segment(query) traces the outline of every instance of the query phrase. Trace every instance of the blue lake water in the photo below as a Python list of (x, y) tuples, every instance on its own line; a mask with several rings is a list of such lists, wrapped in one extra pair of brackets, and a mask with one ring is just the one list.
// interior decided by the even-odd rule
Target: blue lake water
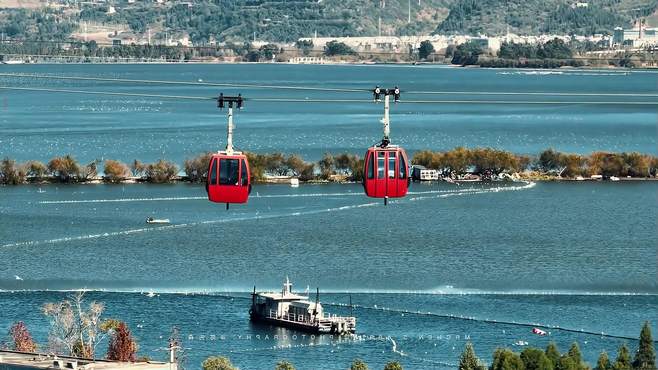
[[(24, 319), (40, 343), (46, 344), (48, 325), (39, 308), (45, 303), (66, 298), (66, 290), (88, 288), (88, 298), (105, 302), (108, 316), (126, 320), (140, 342), (140, 354), (162, 360), (171, 325), (180, 327), (191, 369), (211, 354), (227, 355), (242, 369), (272, 368), (277, 360), (288, 358), (300, 369), (344, 369), (357, 356), (376, 368), (395, 358), (411, 369), (453, 368), (467, 339), (474, 343), (477, 353), (487, 362), (496, 346), (512, 347), (521, 339), (541, 348), (553, 339), (563, 351), (576, 340), (592, 365), (601, 349), (613, 353), (623, 341), (634, 347), (642, 322), (658, 317), (656, 182), (594, 183), (413, 184), (408, 198), (384, 204), (364, 196), (360, 185), (256, 185), (248, 204), (229, 209), (205, 201), (202, 185), (55, 185), (0, 187), (0, 333), (6, 332), (13, 321)], [(0, 91), (0, 155), (26, 160), (71, 153), (83, 161), (105, 158), (153, 160), (162, 157), (180, 162), (190, 155), (224, 146), (224, 117), (209, 103)], [(458, 145), (495, 147), (533, 154), (549, 146), (568, 151), (618, 150), (656, 152), (656, 108), (610, 104), (605, 106), (398, 105), (393, 108), (393, 138), (410, 149), (447, 149)], [(656, 75), (650, 73), (578, 72), (545, 75), (505, 70), (469, 70), (438, 68), (335, 66), (205, 66), (3, 66), (7, 71), (68, 75), (216, 81), (344, 87), (396, 83), (410, 90), (629, 92), (656, 93)], [(359, 153), (379, 137), (380, 106), (350, 103), (342, 107), (306, 104), (278, 105), (253, 102), (237, 115), (239, 145), (246, 150), (295, 152), (316, 160), (324, 151)], [(319, 286), (327, 311), (346, 315), (351, 294), (360, 338), (343, 341), (327, 337), (310, 339), (294, 332), (248, 323), (248, 293), (254, 287), (277, 290), (287, 274), (299, 292)], [(3, 84), (190, 95), (217, 95), (218, 89), (35, 81), (0, 78)], [(147, 216), (170, 218), (171, 226), (145, 225)], [(530, 333), (533, 325), (546, 326), (551, 334), (543, 338)], [(290, 94), (260, 90), (251, 92), (263, 97)], [(139, 292), (157, 291), (155, 298)]]
[[(547, 338), (530, 334), (532, 325), (558, 326), (578, 331), (636, 338), (641, 323), (658, 315), (656, 272), (656, 188), (654, 183), (541, 183), (529, 184), (414, 185), (409, 197), (386, 205), (362, 196), (360, 185), (304, 185), (296, 189), (281, 185), (257, 186), (248, 204), (227, 210), (203, 200), (204, 188), (190, 185), (101, 185), (41, 186), (6, 187), (2, 189), (0, 245), (0, 309), (4, 313), (0, 331), (19, 318), (24, 319), (44, 344), (48, 326), (38, 310), (43, 303), (64, 298), (67, 294), (50, 291), (82, 288), (108, 290), (88, 295), (106, 303), (108, 316), (127, 319), (141, 342), (140, 354), (164, 359), (163, 347), (172, 324), (180, 326), (191, 365), (212, 354), (226, 354), (244, 369), (270, 368), (277, 359), (288, 358), (302, 369), (343, 368), (356, 356), (378, 366), (389, 359), (399, 359), (409, 368), (452, 368), (466, 340), (472, 341), (485, 361), (496, 346), (513, 346), (519, 339), (543, 347), (552, 339), (565, 349), (575, 340), (580, 343), (587, 360), (593, 363), (601, 349), (612, 353), (622, 341), (635, 346), (635, 341), (553, 329)], [(249, 324), (247, 294), (253, 287), (276, 290), (285, 274), (291, 276), (299, 292), (319, 285), (323, 291), (321, 298), (330, 312), (346, 314), (350, 293), (359, 319), (358, 333), (367, 337), (342, 343), (328, 338), (291, 338), (294, 333)], [(172, 219), (170, 226), (146, 226), (143, 221), (149, 214)], [(449, 318), (445, 315), (500, 321), (495, 323)], [(140, 293), (152, 290), (162, 294), (152, 298)]]
[[(0, 72), (48, 74), (66, 76), (213, 82), (368, 89), (376, 85), (398, 85), (405, 91), (429, 91), (458, 92), (462, 94), (424, 95), (403, 93), (403, 100), (445, 100), (608, 101), (606, 105), (400, 104), (392, 108), (392, 138), (411, 152), (422, 149), (450, 149), (457, 146), (487, 146), (527, 154), (535, 154), (548, 147), (571, 152), (586, 153), (597, 150), (656, 152), (656, 106), (617, 105), (616, 102), (655, 101), (656, 97), (583, 96), (500, 96), (474, 95), (478, 92), (543, 92), (611, 94), (658, 94), (658, 74), (650, 72), (580, 71), (562, 71), (544, 72), (488, 69), (465, 69), (407, 66), (311, 66), (265, 65), (42, 65), (3, 66)], [(46, 160), (53, 156), (71, 153), (84, 162), (106, 158), (150, 161), (163, 157), (177, 162), (203, 151), (223, 148), (225, 144), (225, 118), (212, 101), (184, 101), (147, 98), (58, 94), (49, 92), (0, 91), (0, 156), (11, 156), (21, 160), (33, 159)], [(241, 149), (262, 152), (280, 151), (301, 154), (309, 159), (319, 159), (325, 151), (358, 153), (381, 137), (381, 105), (364, 103), (322, 104), (247, 102), (244, 110), (236, 116), (236, 145)], [(211, 87), (133, 84), (108, 82), (47, 80), (0, 77), (0, 85), (196, 96), (242, 93), (247, 98), (285, 98), (370, 99), (370, 94)]]

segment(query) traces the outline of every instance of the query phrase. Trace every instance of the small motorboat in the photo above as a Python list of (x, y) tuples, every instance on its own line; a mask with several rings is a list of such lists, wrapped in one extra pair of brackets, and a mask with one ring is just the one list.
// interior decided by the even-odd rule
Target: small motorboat
[(547, 334), (547, 332), (536, 327), (532, 329), (532, 333), (535, 334), (542, 336), (548, 335)]
[(519, 340), (515, 342), (514, 345), (519, 346), (527, 346), (528, 344), (528, 342), (527, 341)]
[(148, 217), (146, 220), (146, 223), (149, 224), (169, 224), (171, 220), (167, 219), (156, 219), (152, 217)]

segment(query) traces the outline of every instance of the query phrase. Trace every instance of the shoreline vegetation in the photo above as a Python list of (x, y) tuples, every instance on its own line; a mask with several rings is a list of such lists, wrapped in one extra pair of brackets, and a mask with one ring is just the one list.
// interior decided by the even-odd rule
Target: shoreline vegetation
[[(411, 161), (412, 166), (419, 166), (437, 171), (439, 180), (451, 182), (508, 180), (515, 181), (606, 180), (656, 180), (658, 171), (658, 157), (652, 155), (635, 152), (612, 153), (599, 151), (587, 155), (564, 153), (551, 149), (544, 150), (536, 156), (520, 155), (506, 151), (489, 148), (473, 148), (458, 147), (445, 152), (425, 150), (416, 152)], [(212, 153), (204, 153), (184, 161), (182, 167), (173, 162), (161, 159), (153, 163), (145, 163), (135, 160), (129, 164), (109, 159), (102, 162), (97, 160), (82, 165), (71, 155), (56, 157), (45, 163), (33, 160), (21, 163), (7, 157), (0, 161), (0, 185), (42, 184), (117, 183), (152, 183), (157, 184), (182, 182), (193, 183), (204, 183), (207, 177), (208, 165)], [(247, 153), (253, 183), (288, 183), (293, 177), (304, 183), (334, 182), (338, 183), (359, 182), (363, 179), (363, 159), (357, 155), (348, 153), (336, 154), (326, 153), (318, 162), (305, 161), (300, 155), (276, 153), (265, 154)]]

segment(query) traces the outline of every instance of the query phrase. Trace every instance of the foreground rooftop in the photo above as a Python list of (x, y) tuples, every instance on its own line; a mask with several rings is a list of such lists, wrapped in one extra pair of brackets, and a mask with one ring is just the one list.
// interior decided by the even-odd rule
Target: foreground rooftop
[(69, 357), (65, 357), (36, 353), (31, 353), (8, 351), (0, 351), (0, 370), (46, 369), (79, 369), (112, 370), (116, 369), (125, 370), (175, 370), (176, 365), (163, 362), (124, 362), (96, 359), (84, 359)]

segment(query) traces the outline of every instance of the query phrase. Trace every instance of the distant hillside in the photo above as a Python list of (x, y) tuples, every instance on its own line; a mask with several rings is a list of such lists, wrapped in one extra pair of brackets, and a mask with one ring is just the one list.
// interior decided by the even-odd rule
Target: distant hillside
[(449, 15), (437, 26), (436, 33), (458, 33), (499, 35), (504, 34), (508, 31), (519, 34), (540, 34), (544, 33), (561, 34), (573, 34), (588, 35), (598, 33), (611, 33), (615, 26), (629, 27), (640, 17), (650, 16), (658, 6), (658, 1), (654, 0), (503, 0), (459, 0), (451, 5)]
[(508, 31), (520, 34), (565, 33), (587, 34), (598, 33), (610, 33), (615, 26), (630, 26), (638, 17), (654, 14), (649, 20), (649, 24), (653, 23), (658, 0), (512, 0), (273, 0), (192, 0), (136, 1), (131, 3), (126, 0), (88, 1), (82, 2), (66, 0), (0, 0), (0, 33), (6, 37), (18, 39), (47, 40), (65, 40), (73, 37), (108, 42), (110, 33), (128, 33), (133, 41), (143, 40), (149, 35), (153, 41), (187, 36), (196, 44), (217, 41), (243, 42), (254, 38), (265, 41), (289, 42), (316, 34), (320, 36), (374, 36), (380, 33), (379, 19), (381, 18), (381, 35), (411, 35), (436, 33), (500, 35)]
[[(202, 43), (212, 39), (220, 41), (246, 41), (255, 37), (259, 40), (287, 42), (314, 35), (323, 36), (371, 36), (379, 34), (379, 18), (381, 17), (381, 33), (386, 35), (415, 34), (430, 34), (448, 13), (448, 8), (454, 0), (387, 0), (383, 3), (371, 0), (311, 0), (283, 1), (236, 0), (165, 1), (161, 4), (150, 1), (138, 1), (130, 4), (126, 1), (88, 2), (73, 3), (61, 0), (57, 7), (37, 7), (35, 3), (45, 5), (45, 1), (0, 0), (0, 22), (0, 31), (11, 37), (48, 39), (53, 37), (53, 33), (41, 33), (39, 23), (52, 21), (56, 24), (73, 22), (78, 33), (82, 32), (83, 24), (102, 25), (103, 29), (115, 29), (141, 34), (150, 31), (155, 37), (174, 34), (187, 33), (194, 42)], [(62, 32), (54, 32), (55, 37), (62, 37)], [(61, 28), (54, 24), (51, 29)]]

